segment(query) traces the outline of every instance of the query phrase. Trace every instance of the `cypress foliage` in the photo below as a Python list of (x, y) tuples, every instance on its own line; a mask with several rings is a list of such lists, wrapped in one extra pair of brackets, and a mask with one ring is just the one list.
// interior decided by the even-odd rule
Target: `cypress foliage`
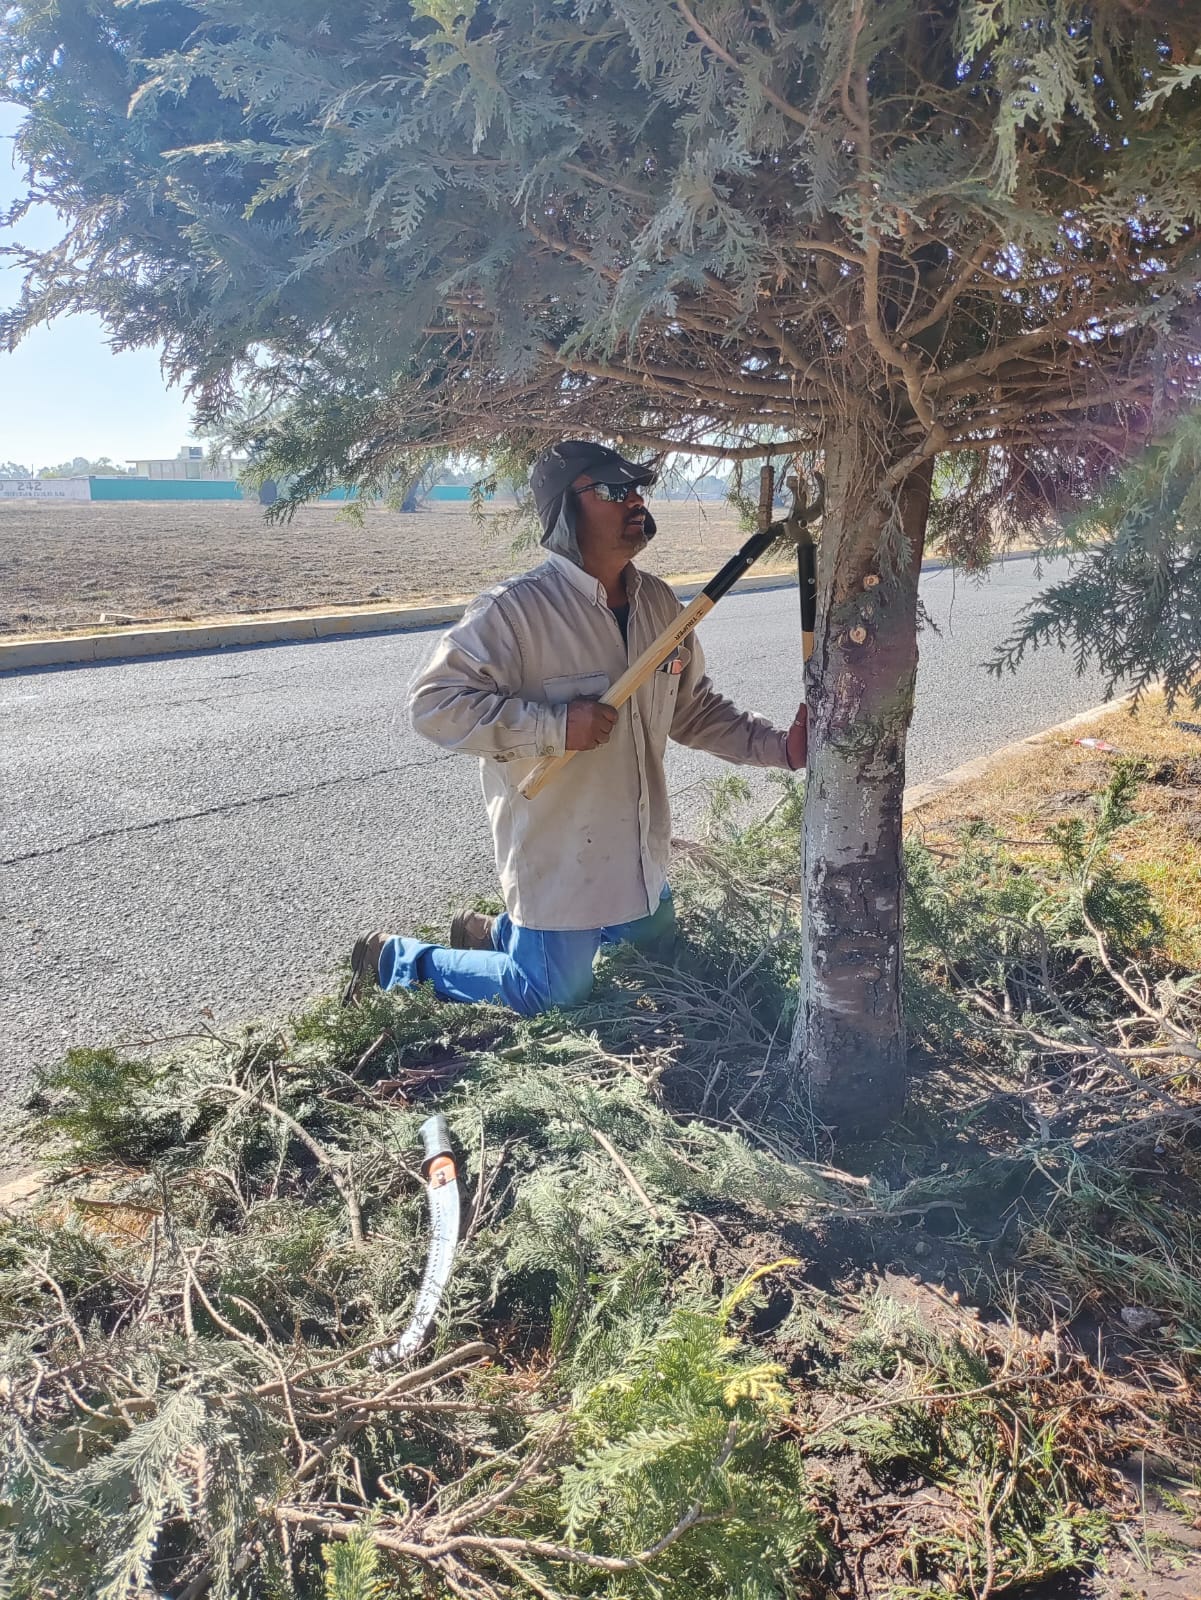
[(7, 340), (67, 309), (99, 311), (120, 346), (165, 341), (169, 369), (194, 381), (204, 410), (221, 411), (236, 379), (264, 374), (295, 403), (289, 423), (273, 424), (281, 465), (306, 468), (305, 493), (338, 475), (365, 478), (429, 442), (537, 445), (548, 433), (597, 427), (651, 444), (720, 448), (820, 443), (850, 413), (874, 413), (889, 459), (961, 452), (978, 459), (963, 511), (977, 519), (988, 504), (1035, 518), (1115, 463), (1193, 388), (1198, 341), (1193, 244), (1201, 187), (1201, 68), (1188, 58), (1201, 39), (1201, 21), (1187, 5), (1130, 6), (1123, 0), (944, 0), (922, 7), (843, 0), (769, 6), (677, 0), (428, 0), (380, 9), (357, 0), (332, 17), (313, 4), (74, 4), (29, 0), (11, 8), (0, 57), (9, 96), (30, 110), (19, 140), (33, 199), (54, 202), (68, 223), (60, 248), (25, 255), (26, 293), (3, 323)]
[(993, 670), (1016, 669), (1028, 651), (1050, 644), (1071, 648), (1081, 670), (1094, 660), (1106, 676), (1110, 690), (1127, 681), (1140, 694), (1158, 679), (1171, 705), (1182, 695), (1201, 708), (1201, 414), (1192, 412), (1176, 423), (1167, 435), (1113, 481), (1099, 498), (1070, 522), (1061, 541), (1070, 552), (1086, 545), (1088, 553), (1074, 562), (1071, 576), (1051, 586), (1021, 614), (1016, 632), (997, 654)]
[[(230, 413), (239, 384), (266, 396), (270, 418), (255, 433), (259, 472), (291, 482), (277, 514), (343, 479), (380, 491), (446, 447), (525, 459), (551, 436), (598, 431), (633, 448), (750, 460), (772, 451), (826, 461), (816, 649), (807, 674), (813, 782), (804, 822), (806, 929), (793, 1051), (827, 1120), (843, 1129), (885, 1120), (903, 1101), (906, 1052), (901, 1002), (901, 793), (916, 666), (916, 585), (936, 460), (953, 502), (936, 514), (977, 562), (998, 532), (1035, 531), (1073, 507), (1195, 402), (1201, 358), (1196, 231), (1201, 205), (1201, 13), (1183, 0), (775, 0), (349, 0), (334, 14), (308, 0), (196, 0), (132, 6), (113, 0), (21, 0), (10, 8), (0, 58), (9, 97), (30, 111), (19, 141), (34, 198), (59, 206), (68, 230), (57, 249), (24, 254), (24, 296), (0, 325), (7, 341), (64, 310), (98, 311), (120, 346), (162, 342), (170, 372), (189, 377), (206, 422)], [(1141, 619), (1115, 631), (1111, 664), (1163, 671), (1162, 632), (1180, 632), (1179, 588), (1145, 588), (1122, 562), (1100, 572)], [(1083, 588), (1054, 600), (1026, 637), (1061, 637), (1068, 601), (1084, 604), (1086, 636), (1107, 614), (1095, 592)]]

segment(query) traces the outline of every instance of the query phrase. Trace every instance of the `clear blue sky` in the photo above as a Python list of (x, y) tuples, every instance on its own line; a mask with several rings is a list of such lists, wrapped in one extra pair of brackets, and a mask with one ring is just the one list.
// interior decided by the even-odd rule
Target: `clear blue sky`
[[(190, 437), (190, 407), (179, 388), (168, 389), (160, 371), (158, 351), (148, 350), (115, 353), (108, 347), (102, 323), (89, 315), (61, 319), (30, 334), (12, 355), (0, 351), (0, 461), (17, 461), (34, 470), (82, 455), (92, 459), (106, 454), (119, 464), (135, 456), (173, 456)], [(20, 172), (14, 168), (12, 137), (23, 115), (19, 108), (0, 103), (0, 214), (25, 192)], [(0, 242), (39, 246), (54, 244), (63, 230), (52, 208), (40, 207), (12, 230), (0, 229)], [(19, 272), (0, 257), (0, 306), (11, 307), (19, 293)]]

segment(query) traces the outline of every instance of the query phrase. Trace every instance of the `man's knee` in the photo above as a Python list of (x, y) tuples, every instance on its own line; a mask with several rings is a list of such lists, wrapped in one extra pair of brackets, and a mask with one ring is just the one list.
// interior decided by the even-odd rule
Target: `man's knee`
[(593, 971), (591, 961), (586, 967), (567, 973), (555, 974), (552, 980), (550, 1006), (567, 1009), (577, 1007), (585, 1003), (591, 995), (593, 988)]
[(671, 894), (665, 892), (654, 912), (631, 927), (628, 935), (629, 941), (640, 949), (651, 953), (668, 950), (675, 941), (678, 933), (675, 906)]
[(553, 946), (550, 950), (524, 950), (513, 963), (511, 1007), (523, 1015), (532, 1016), (554, 1009), (570, 1009), (586, 1003), (593, 990), (593, 952), (586, 949), (565, 949)]
[(535, 1016), (554, 1009), (570, 1009), (584, 1004), (593, 992), (593, 978), (590, 966), (586, 973), (565, 974), (560, 972), (552, 973), (540, 981), (528, 974), (522, 974), (515, 986), (509, 1002), (512, 1009), (525, 1016)]

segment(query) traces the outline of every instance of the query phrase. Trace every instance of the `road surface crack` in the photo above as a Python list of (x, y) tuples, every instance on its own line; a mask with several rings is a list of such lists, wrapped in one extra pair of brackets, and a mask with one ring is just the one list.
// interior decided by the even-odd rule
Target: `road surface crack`
[(343, 775), (288, 789), (250, 796), (243, 799), (140, 823), (109, 828), (52, 846), (36, 849), (0, 859), (0, 865), (12, 866), (64, 853), (113, 838), (153, 831), (182, 823), (231, 813), (257, 806), (300, 797), (338, 786), (370, 782), (385, 776), (431, 766), (454, 758), (449, 756), (438, 756), (425, 761), (398, 763), (356, 775)]

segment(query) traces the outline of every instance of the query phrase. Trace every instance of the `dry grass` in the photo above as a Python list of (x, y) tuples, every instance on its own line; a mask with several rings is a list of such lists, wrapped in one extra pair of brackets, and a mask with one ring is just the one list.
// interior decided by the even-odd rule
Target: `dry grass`
[[(1201, 971), (1201, 726), (1183, 706), (1170, 713), (1161, 695), (1151, 695), (1134, 711), (1116, 708), (1065, 735), (1054, 735), (1028, 747), (1014, 760), (1004, 762), (965, 789), (960, 787), (922, 806), (909, 820), (909, 829), (935, 848), (950, 846), (962, 825), (980, 820), (1007, 840), (1017, 861), (1035, 863), (1046, 853), (1047, 827), (1078, 812), (1085, 799), (1106, 782), (1118, 757), (1134, 757), (1146, 763), (1147, 780), (1139, 791), (1139, 819), (1121, 832), (1118, 853), (1125, 869), (1148, 885), (1164, 924), (1163, 951), (1172, 963)], [(1098, 738), (1116, 746), (1116, 755), (1080, 746), (1080, 738)]]

